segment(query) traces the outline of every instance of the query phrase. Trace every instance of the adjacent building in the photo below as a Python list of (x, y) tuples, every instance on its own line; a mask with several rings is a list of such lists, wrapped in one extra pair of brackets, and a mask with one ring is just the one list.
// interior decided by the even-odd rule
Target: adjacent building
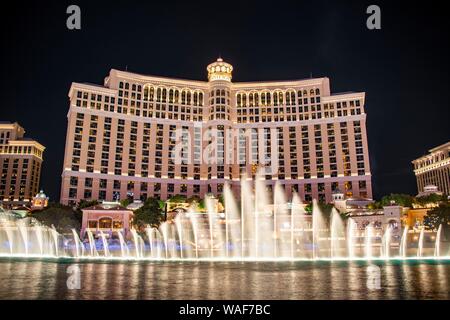
[(34, 140), (24, 137), (25, 131), (18, 123), (0, 122), (0, 166), (1, 170), (0, 189), (0, 200), (5, 207), (15, 207), (28, 204), (38, 192), (40, 179), (41, 169), (45, 147), (38, 142)]
[(429, 150), (429, 154), (412, 161), (417, 182), (417, 186), (419, 195), (426, 195), (430, 193), (436, 193), (439, 191), (450, 196), (450, 141), (444, 144)]
[(142, 200), (148, 197), (166, 199), (178, 194), (188, 197), (222, 193), (225, 183), (229, 184), (234, 192), (240, 193), (240, 180), (244, 173), (251, 179), (260, 171), (271, 189), (276, 181), (282, 184), (288, 196), (296, 191), (303, 201), (319, 200), (331, 202), (333, 190), (341, 189), (347, 197), (372, 198), (371, 177), (366, 131), (365, 92), (331, 94), (329, 78), (297, 80), (250, 82), (232, 82), (233, 67), (219, 58), (207, 67), (208, 81), (195, 81), (144, 75), (112, 69), (105, 79), (103, 86), (73, 82), (69, 92), (70, 101), (60, 201), (65, 204), (74, 204), (81, 199), (116, 200), (131, 197)]
[(82, 226), (80, 234), (81, 238), (86, 238), (86, 234), (89, 230), (95, 238), (101, 233), (103, 233), (108, 237), (117, 237), (117, 233), (119, 232), (127, 239), (130, 235), (130, 228), (133, 215), (133, 211), (126, 208), (115, 202), (105, 202), (83, 209)]

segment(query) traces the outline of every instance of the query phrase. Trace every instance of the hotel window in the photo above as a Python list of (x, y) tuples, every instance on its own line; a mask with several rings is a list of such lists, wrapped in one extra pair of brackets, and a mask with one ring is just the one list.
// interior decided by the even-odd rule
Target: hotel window
[(99, 197), (98, 195), (99, 200), (106, 200), (106, 191), (104, 190), (100, 190), (99, 193)]
[(91, 199), (92, 197), (92, 191), (90, 190), (85, 190), (84, 193), (84, 199)]
[(70, 177), (70, 186), (75, 186), (75, 188), (78, 184), (78, 178), (76, 177)]
[(102, 229), (110, 229), (112, 225), (112, 219), (110, 218), (101, 218), (99, 221), (99, 228)]

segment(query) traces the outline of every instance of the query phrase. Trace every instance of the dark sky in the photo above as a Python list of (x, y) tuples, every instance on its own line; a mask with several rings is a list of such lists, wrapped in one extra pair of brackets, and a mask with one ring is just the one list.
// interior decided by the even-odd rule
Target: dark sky
[[(159, 4), (154, 1), (70, 1), (15, 2), (15, 7), (1, 10), (1, 120), (18, 121), (27, 130), (27, 136), (34, 138), (46, 146), (41, 186), (54, 201), (58, 199), (66, 133), (68, 104), (67, 94), (72, 81), (102, 84), (110, 68), (125, 69), (139, 73), (193, 79), (206, 80), (206, 65), (220, 56), (235, 66), (234, 81), (298, 79), (325, 76), (330, 77), (332, 92), (365, 91), (368, 120), (368, 134), (375, 199), (392, 192), (416, 194), (416, 185), (410, 162), (431, 148), (450, 140), (449, 119), (449, 58), (448, 33), (449, 21), (446, 8), (440, 3), (428, 2), (415, 5), (412, 1), (391, 3), (358, 1), (247, 1), (183, 1), (179, 3), (164, 1)], [(82, 12), (82, 31), (69, 31), (66, 27), (66, 7), (71, 4), (79, 4)], [(374, 31), (366, 29), (366, 7), (371, 4), (379, 4), (382, 14), (382, 29)]]

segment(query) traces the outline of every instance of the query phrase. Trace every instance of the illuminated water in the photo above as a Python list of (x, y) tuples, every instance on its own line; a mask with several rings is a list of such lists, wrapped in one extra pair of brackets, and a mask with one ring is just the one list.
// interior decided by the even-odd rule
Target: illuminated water
[(368, 262), (208, 262), (99, 262), (79, 263), (81, 290), (71, 290), (67, 288), (67, 268), (72, 265), (72, 261), (29, 260), (1, 258), (0, 263), (0, 299), (238, 299), (424, 299), (450, 299), (450, 262), (429, 261), (376, 261), (372, 264), (380, 267), (380, 289), (371, 289), (366, 285), (370, 275)]
[(0, 257), (54, 257), (62, 259), (165, 260), (263, 261), (330, 260), (347, 260), (362, 259), (368, 261), (383, 259), (449, 259), (450, 242), (441, 240), (442, 226), (437, 232), (421, 230), (420, 233), (405, 228), (402, 233), (400, 229), (384, 228), (372, 223), (359, 225), (350, 217), (346, 222), (334, 208), (330, 217), (326, 217), (314, 200), (311, 214), (307, 213), (297, 194), (288, 200), (282, 185), (276, 182), (273, 192), (267, 191), (263, 173), (259, 173), (254, 180), (242, 178), (240, 199), (236, 199), (228, 185), (224, 185), (225, 212), (219, 212), (216, 198), (206, 197), (206, 212), (196, 211), (193, 207), (184, 213), (179, 213), (173, 221), (163, 222), (159, 228), (148, 228), (142, 232), (132, 229), (127, 236), (120, 229), (108, 234), (109, 229), (89, 230), (82, 236), (76, 230), (64, 235), (59, 234), (54, 227), (50, 228), (39, 224), (33, 217), (19, 218), (9, 212), (0, 212)]

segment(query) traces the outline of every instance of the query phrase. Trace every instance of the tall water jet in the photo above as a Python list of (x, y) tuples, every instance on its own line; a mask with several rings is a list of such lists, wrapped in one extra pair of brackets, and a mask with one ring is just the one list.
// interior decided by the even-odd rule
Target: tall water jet
[(189, 210), (189, 217), (194, 238), (195, 251), (195, 255), (197, 259), (199, 258), (198, 245), (199, 245), (198, 240), (198, 223), (196, 214), (190, 209)]
[(255, 256), (255, 245), (250, 244), (250, 239), (255, 240), (255, 226), (254, 224), (255, 220), (253, 216), (255, 211), (254, 206), (254, 193), (252, 190), (251, 182), (248, 179), (246, 175), (243, 175), (241, 182), (241, 249), (242, 257), (251, 256)]
[(365, 258), (369, 260), (371, 260), (373, 257), (373, 227), (371, 223), (369, 223), (365, 228)]
[(440, 245), (442, 229), (442, 224), (440, 224), (436, 236), (435, 245), (434, 256), (436, 257), (440, 257)]
[(17, 226), (21, 235), (24, 247), (25, 254), (27, 255), (28, 253), (28, 236), (27, 227), (26, 227), (23, 219), (17, 223)]
[(423, 251), (424, 235), (424, 231), (425, 229), (423, 225), (419, 235), (418, 246), (417, 255), (418, 257), (422, 257), (423, 255)]
[(76, 251), (76, 255), (75, 255), (77, 258), (83, 256), (84, 252), (84, 246), (83, 246), (79, 237), (75, 229), (72, 229), (73, 239), (73, 240), (75, 244)]
[(135, 250), (135, 257), (137, 258), (141, 258), (142, 254), (141, 253), (141, 244), (140, 237), (135, 229), (131, 229), (131, 233), (132, 233)]
[(98, 255), (98, 253), (96, 249), (96, 245), (94, 237), (90, 229), (87, 230), (88, 242), (89, 240), (90, 255), (93, 257)]
[(40, 254), (43, 255), (44, 251), (43, 244), (43, 230), (42, 226), (37, 225), (32, 228), (34, 229), (36, 238), (38, 243), (39, 249)]
[(318, 205), (316, 200), (314, 198), (313, 202), (312, 219), (312, 247), (313, 245), (312, 251), (312, 255), (313, 259), (319, 258), (320, 256), (320, 252), (322, 248), (321, 244), (321, 236), (323, 232), (326, 228), (324, 219), (321, 211)]
[(59, 252), (58, 237), (58, 233), (53, 225), (52, 224), (51, 232), (54, 243), (55, 252), (55, 256), (59, 256)]
[(216, 216), (217, 214), (215, 206), (215, 198), (211, 197), (206, 197), (205, 201), (207, 210), (208, 217), (209, 235), (210, 256), (210, 258), (214, 258), (214, 236)]
[(382, 240), (383, 256), (387, 259), (391, 258), (390, 257), (390, 247), (392, 234), (392, 230), (391, 226), (388, 225), (388, 226), (383, 236)]
[(355, 245), (354, 240), (355, 236), (355, 232), (357, 229), (357, 225), (355, 221), (351, 218), (349, 218), (347, 222), (347, 254), (350, 259), (353, 259), (355, 256)]
[(163, 222), (165, 223), (161, 224), (161, 232), (163, 237), (165, 252), (165, 258), (167, 259), (169, 258), (168, 243), (168, 232), (169, 232), (168, 228), (168, 224), (167, 222)]
[(4, 219), (1, 220), (3, 220), (1, 223), (0, 228), (5, 231), (7, 243), (8, 243), (10, 254), (12, 255), (14, 251), (14, 246), (13, 233), (9, 225), (8, 226), (8, 221), (4, 221)]
[(152, 259), (154, 256), (154, 251), (153, 247), (154, 243), (153, 234), (153, 228), (149, 227), (148, 226), (145, 230), (149, 242), (149, 246), (150, 252), (149, 254)]
[(272, 212), (266, 211), (268, 209), (269, 205), (266, 182), (264, 172), (264, 167), (258, 170), (255, 180), (255, 188), (254, 223), (255, 227), (254, 238), (254, 258), (265, 257), (273, 257), (273, 216)]
[(121, 231), (117, 231), (118, 236), (121, 250), (121, 257), (128, 257), (129, 255), (129, 249), (125, 242), (123, 235)]
[(407, 256), (407, 249), (408, 235), (409, 227), (408, 226), (404, 226), (406, 227), (404, 228), (400, 244), (400, 256), (404, 258)]
[(183, 234), (182, 227), (181, 216), (178, 214), (175, 219), (175, 224), (178, 236), (180, 248), (180, 258), (183, 259)]
[[(278, 181), (277, 181), (275, 185), (274, 193), (273, 224), (273, 230), (274, 250), (273, 257), (279, 257), (278, 246), (278, 241), (277, 241), (280, 237), (280, 226), (289, 223), (286, 221), (287, 215), (287, 211), (286, 204), (287, 202), (285, 198), (285, 193), (282, 187)], [(293, 222), (293, 212), (291, 211), (290, 227), (291, 233), (291, 244), (293, 240), (293, 233), (294, 227)], [(291, 256), (293, 256), (293, 245), (291, 245), (291, 252)], [(281, 248), (282, 251), (281, 254), (284, 255), (284, 248)]]
[(342, 256), (341, 253), (342, 249), (341, 245), (341, 241), (345, 233), (344, 228), (343, 222), (341, 217), (337, 210), (333, 208), (331, 213), (330, 236), (330, 258), (338, 258)]
[(225, 211), (226, 227), (226, 244), (227, 248), (226, 252), (228, 257), (230, 254), (229, 249), (230, 250), (229, 246), (231, 245), (232, 253), (232, 257), (237, 257), (242, 255), (241, 250), (243, 246), (239, 243), (238, 247), (238, 241), (241, 241), (241, 230), (239, 222), (240, 222), (240, 218), (239, 209), (230, 186), (226, 183), (224, 187)]
[(100, 235), (102, 242), (103, 248), (103, 252), (105, 257), (109, 257), (110, 255), (109, 249), (109, 245), (105, 234), (104, 234), (102, 230), (100, 230)]

